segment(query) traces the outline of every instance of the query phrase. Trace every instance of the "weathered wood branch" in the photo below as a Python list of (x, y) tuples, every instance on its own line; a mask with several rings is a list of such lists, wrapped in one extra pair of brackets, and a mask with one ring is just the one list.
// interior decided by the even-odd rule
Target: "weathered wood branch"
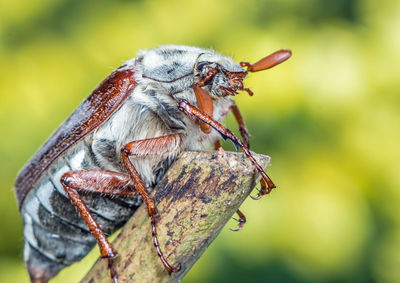
[[(161, 248), (170, 264), (176, 266), (179, 262), (182, 268), (180, 272), (168, 275), (158, 257), (152, 242), (150, 222), (148, 217), (146, 208), (142, 205), (124, 227), (113, 243), (120, 256), (116, 260), (116, 269), (120, 282), (178, 282), (184, 276), (222, 229), (254, 187), (259, 177), (252, 164), (243, 154), (220, 151), (214, 152), (184, 152), (172, 166), (155, 189), (153, 195), (157, 203), (160, 216), (157, 225), (159, 239)], [(106, 260), (99, 259), (82, 281), (83, 283), (102, 282), (111, 282)], [(269, 162), (269, 157), (260, 155), (254, 156), (265, 169)]]

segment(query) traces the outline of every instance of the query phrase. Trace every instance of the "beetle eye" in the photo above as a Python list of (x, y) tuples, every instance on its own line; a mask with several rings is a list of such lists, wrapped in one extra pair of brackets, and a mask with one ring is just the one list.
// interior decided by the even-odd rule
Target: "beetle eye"
[(198, 71), (202, 73), (208, 69), (207, 67), (208, 63), (209, 62), (200, 62), (199, 64), (198, 62), (197, 69)]

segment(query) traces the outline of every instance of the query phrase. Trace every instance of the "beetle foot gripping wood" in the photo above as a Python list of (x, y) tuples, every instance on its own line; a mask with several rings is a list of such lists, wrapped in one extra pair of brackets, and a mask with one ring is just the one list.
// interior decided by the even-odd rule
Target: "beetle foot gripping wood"
[[(152, 192), (159, 212), (159, 218), (157, 225), (160, 245), (167, 260), (174, 264), (181, 263), (182, 270), (170, 276), (163, 266), (154, 250), (146, 207), (142, 205), (122, 229), (113, 245), (119, 253), (119, 257), (115, 259), (115, 267), (120, 282), (177, 282), (184, 276), (214, 239), (249, 194), (256, 184), (259, 178), (259, 174), (252, 164), (244, 155), (239, 153), (225, 152), (222, 149), (216, 152), (183, 152)], [(84, 279), (82, 283), (97, 282), (111, 282), (106, 262), (99, 260)], [(264, 169), (269, 163), (269, 157), (258, 155), (253, 155)]]

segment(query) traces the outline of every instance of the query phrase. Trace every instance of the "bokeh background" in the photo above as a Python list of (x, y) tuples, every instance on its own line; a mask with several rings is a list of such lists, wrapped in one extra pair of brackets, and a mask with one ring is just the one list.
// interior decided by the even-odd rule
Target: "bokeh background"
[[(249, 220), (241, 233), (233, 233), (226, 227), (182, 282), (400, 282), (400, 0), (288, 0), (272, 1), (250, 0), (214, 0), (192, 1), (182, 0), (154, 1), (4, 0), (0, 3), (0, 195), (0, 282), (29, 282), (22, 261), (23, 235), (13, 190), (13, 181), (20, 168), (69, 114), (111, 71), (138, 51), (163, 44), (182, 44), (213, 48), (236, 59), (253, 62), (279, 48), (292, 48), (294, 57), (276, 68), (249, 76), (246, 84), (256, 93), (252, 98), (244, 94), (236, 99), (247, 122), (253, 151), (273, 156), (269, 174), (279, 187), (273, 193), (259, 201), (246, 200), (242, 208)], [(99, 254), (96, 248), (85, 260), (61, 272), (52, 282), (78, 282)], [(235, 121), (230, 116), (226, 125), (236, 130)]]

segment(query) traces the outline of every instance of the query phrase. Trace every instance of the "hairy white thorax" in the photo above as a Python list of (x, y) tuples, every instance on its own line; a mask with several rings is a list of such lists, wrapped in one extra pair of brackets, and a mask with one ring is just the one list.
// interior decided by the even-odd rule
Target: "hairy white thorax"
[[(173, 159), (181, 150), (202, 150), (210, 146), (219, 139), (219, 134), (214, 130), (209, 134), (203, 133), (200, 129), (198, 121), (193, 120), (179, 111), (177, 105), (178, 99), (185, 99), (196, 107), (197, 103), (193, 89), (193, 70), (196, 63), (199, 59), (211, 62), (216, 62), (231, 71), (238, 72), (243, 71), (242, 67), (230, 58), (210, 50), (194, 47), (170, 45), (139, 52), (137, 58), (126, 61), (126, 68), (133, 67), (135, 71), (134, 76), (137, 85), (129, 97), (118, 111), (112, 115), (108, 121), (96, 130), (92, 138), (93, 147), (97, 157), (108, 170), (124, 170), (122, 165), (119, 151), (128, 142), (179, 133), (183, 133), (183, 143), (174, 150), (160, 156), (131, 157), (132, 162), (147, 184), (153, 184), (155, 180), (154, 167), (164, 159)], [(222, 122), (234, 101), (228, 96), (219, 97), (212, 96), (214, 108), (213, 119)], [(110, 153), (105, 151), (110, 150), (109, 142), (113, 144), (116, 160), (109, 160)]]

